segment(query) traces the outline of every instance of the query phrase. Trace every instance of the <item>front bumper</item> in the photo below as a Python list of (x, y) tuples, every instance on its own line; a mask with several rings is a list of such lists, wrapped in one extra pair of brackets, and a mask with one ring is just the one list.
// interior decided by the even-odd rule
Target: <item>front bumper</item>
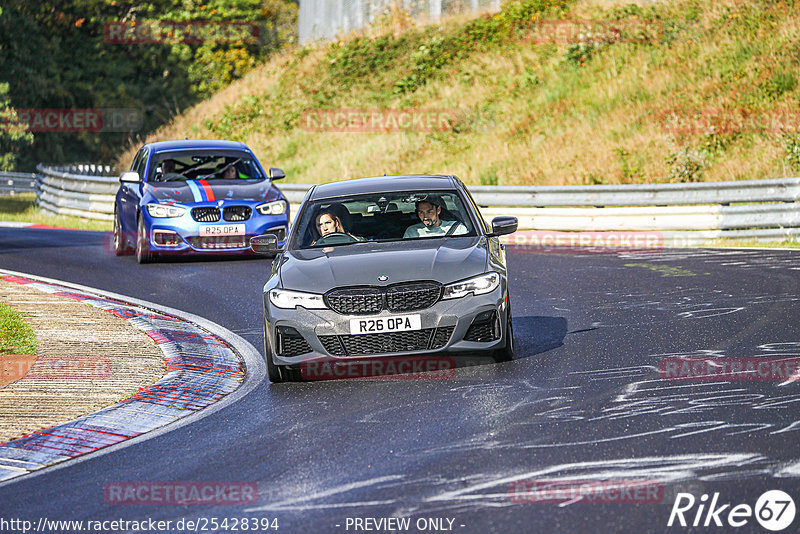
[[(193, 220), (190, 209), (181, 217), (157, 218), (148, 215), (146, 208), (141, 214), (148, 232), (148, 240), (150, 251), (159, 254), (207, 253), (236, 252), (250, 252), (249, 241), (251, 237), (267, 233), (278, 234), (279, 247), (284, 245), (288, 234), (288, 215), (260, 215), (254, 208), (250, 217), (244, 221), (221, 221), (210, 223), (203, 223)], [(202, 226), (225, 226), (227, 225), (244, 225), (244, 231), (235, 235), (203, 235)]]
[[(505, 282), (488, 294), (439, 301), (427, 309), (400, 313), (385, 311), (372, 315), (348, 315), (338, 313), (330, 309), (310, 310), (304, 308), (286, 309), (277, 308), (269, 301), (268, 294), (264, 293), (264, 317), (267, 340), (265, 357), (272, 358), (273, 364), (294, 366), (311, 361), (350, 361), (354, 359), (425, 355), (444, 353), (466, 353), (502, 349), (506, 344), (507, 304)], [(391, 333), (365, 334), (350, 334), (350, 320), (383, 318), (412, 314), (420, 314), (422, 330)]]

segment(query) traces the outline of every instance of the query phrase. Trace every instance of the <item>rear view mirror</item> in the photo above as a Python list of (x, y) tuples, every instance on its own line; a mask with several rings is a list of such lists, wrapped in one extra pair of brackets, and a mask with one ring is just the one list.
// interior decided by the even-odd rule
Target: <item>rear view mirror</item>
[(141, 182), (141, 178), (137, 172), (129, 171), (123, 172), (120, 176), (119, 181), (127, 183), (137, 183)]
[(516, 231), (518, 226), (518, 221), (517, 217), (505, 216), (494, 217), (492, 221), (492, 231), (490, 236), (498, 236), (510, 234)]
[(285, 178), (285, 174), (283, 170), (279, 168), (271, 167), (269, 170), (269, 177), (271, 180), (275, 180)]
[(275, 256), (279, 252), (277, 235), (272, 234), (264, 234), (255, 236), (250, 239), (250, 247), (252, 251), (258, 254)]

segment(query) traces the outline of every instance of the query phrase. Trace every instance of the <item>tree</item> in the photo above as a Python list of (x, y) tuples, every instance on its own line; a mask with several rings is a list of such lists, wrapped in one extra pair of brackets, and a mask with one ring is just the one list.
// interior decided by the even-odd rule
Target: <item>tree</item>
[[(17, 163), (21, 169), (32, 170), (38, 162), (51, 163), (90, 161), (100, 163), (114, 160), (121, 147), (137, 142), (149, 132), (170, 121), (172, 117), (243, 75), (281, 46), (294, 40), (297, 8), (291, 0), (206, 0), (194, 2), (179, 0), (157, 0), (125, 2), (118, 0), (5, 0), (0, 18), (0, 80), (8, 83), (7, 97), (16, 109), (134, 109), (142, 116), (141, 129), (130, 132), (85, 131), (79, 132), (37, 133), (32, 144), (20, 146)], [(226, 42), (145, 44), (112, 42), (104, 32), (110, 23), (139, 24), (146, 21), (198, 21), (242, 21), (259, 25), (259, 40), (244, 43)]]
[[(15, 169), (16, 162), (18, 154), (23, 147), (31, 145), (34, 139), (32, 134), (19, 124), (18, 117), (15, 109), (11, 107), (8, 95), (9, 88), (9, 84), (0, 82), (0, 171), (10, 171)], [(2, 56), (4, 51), (4, 47), (0, 42), (0, 56)], [(3, 12), (0, 6), (0, 20), (2, 17)]]

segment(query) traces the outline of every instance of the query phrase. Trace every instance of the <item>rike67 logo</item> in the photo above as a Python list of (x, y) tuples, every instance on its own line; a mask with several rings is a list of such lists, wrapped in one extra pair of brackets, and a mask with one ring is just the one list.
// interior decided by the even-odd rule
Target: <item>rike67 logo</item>
[(795, 517), (796, 511), (794, 500), (786, 493), (779, 490), (770, 490), (760, 496), (753, 507), (747, 504), (741, 504), (733, 505), (729, 502), (723, 503), (718, 492), (714, 493), (709, 503), (709, 495), (703, 494), (698, 500), (691, 493), (678, 493), (672, 507), (667, 526), (718, 527), (737, 528), (752, 524), (753, 517), (765, 529), (772, 531), (782, 531), (791, 525)]

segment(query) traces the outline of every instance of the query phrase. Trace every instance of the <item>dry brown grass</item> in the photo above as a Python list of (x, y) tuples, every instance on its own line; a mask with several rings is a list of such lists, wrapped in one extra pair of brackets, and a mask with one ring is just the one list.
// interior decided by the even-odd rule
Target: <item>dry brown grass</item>
[[(720, 0), (708, 3), (697, 27), (689, 28), (667, 48), (618, 47), (598, 55), (582, 69), (564, 68), (565, 44), (548, 53), (545, 47), (523, 42), (472, 56), (450, 65), (409, 96), (383, 95), (382, 105), (392, 108), (409, 107), (450, 110), (468, 118), (462, 132), (416, 133), (361, 133), (307, 132), (299, 128), (272, 130), (253, 122), (241, 137), (266, 164), (286, 168), (289, 182), (312, 183), (387, 173), (442, 172), (455, 173), (470, 183), (479, 183), (481, 175), (496, 175), (499, 184), (569, 184), (667, 181), (670, 171), (665, 159), (685, 146), (700, 147), (707, 141), (699, 131), (691, 135), (672, 135), (664, 125), (663, 113), (673, 109), (710, 110), (741, 107), (740, 95), (759, 85), (780, 61), (783, 45), (800, 39), (800, 20), (796, 15), (786, 19), (774, 36), (764, 29), (761, 36), (770, 43), (767, 66), (758, 55), (732, 79), (708, 75), (715, 64), (734, 52), (741, 41), (734, 25), (719, 27), (721, 17), (730, 9), (753, 4), (754, 0)], [(290, 50), (275, 57), (223, 91), (180, 116), (147, 140), (216, 137), (204, 124), (205, 120), (216, 121), (250, 95), (277, 95), (281, 102), (300, 103), (303, 110), (312, 107), (309, 92), (324, 88), (319, 77), (328, 48), (321, 45), (299, 61)], [(753, 135), (745, 141), (722, 139), (729, 147), (715, 156), (700, 178), (710, 181), (792, 176), (784, 161), (782, 139), (777, 135)], [(631, 1), (580, 0), (569, 16), (592, 17), (600, 11)], [(366, 94), (357, 91), (337, 96), (344, 107), (374, 109)], [(796, 110), (796, 97), (789, 93), (773, 105)], [(461, 24), (472, 15), (444, 22), (445, 27)], [(684, 1), (664, 2), (665, 9), (679, 9)], [(131, 161), (133, 148), (124, 155), (122, 161)]]

